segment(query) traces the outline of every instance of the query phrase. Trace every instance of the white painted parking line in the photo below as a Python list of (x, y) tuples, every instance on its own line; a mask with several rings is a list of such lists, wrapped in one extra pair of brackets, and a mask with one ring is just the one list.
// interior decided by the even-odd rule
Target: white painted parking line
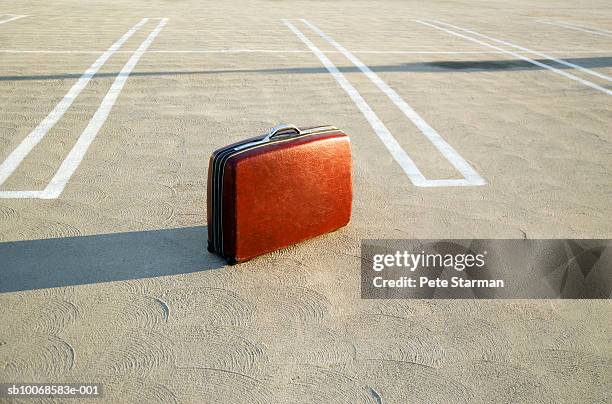
[(426, 186), (427, 180), (420, 171), (416, 165), (403, 149), (397, 141), (355, 88), (351, 85), (345, 77), (329, 59), (300, 31), (292, 24), (286, 20), (281, 20), (319, 59), (329, 72), (351, 98), (367, 120), (383, 143), (414, 185), (419, 186)]
[(100, 106), (80, 136), (76, 143), (55, 174), (45, 189), (41, 198), (48, 199), (57, 198), (62, 192), (67, 183), (76, 170), (83, 159), (89, 147), (96, 137), (107, 118), (126, 82), (130, 74), (140, 59), (167, 23), (167, 19), (163, 18), (156, 27), (141, 44), (136, 51), (125, 64), (113, 83), (103, 100)]
[(0, 191), (0, 199), (38, 199), (42, 197), (44, 191)]
[(602, 36), (612, 37), (612, 31), (604, 30), (604, 29), (588, 27), (576, 25), (569, 23), (563, 22), (539, 21), (540, 23), (552, 25), (575, 30), (589, 33)]
[[(309, 50), (276, 50), (254, 49), (230, 49), (210, 50), (152, 50), (148, 53), (313, 53)], [(466, 51), (394, 51), (362, 50), (355, 50), (351, 52), (358, 53), (389, 54), (469, 54), (498, 53), (500, 52)], [(324, 51), (320, 51), (325, 54), (334, 54), (341, 53), (338, 51)], [(611, 51), (601, 51), (608, 53)]]
[(18, 15), (4, 14), (0, 16), (8, 16), (9, 18), (4, 20), (0, 20), (0, 24), (2, 24), (17, 20), (23, 18), (28, 17), (28, 15)]
[[(457, 54), (499, 54), (504, 52), (498, 51), (440, 51), (435, 50), (433, 51), (425, 51), (403, 50), (396, 50), (398, 51), (390, 50), (351, 50), (352, 53), (388, 54), (441, 54), (443, 55), (448, 54), (452, 55)], [(540, 52), (566, 54), (578, 54), (607, 53), (612, 53), (612, 50), (548, 50)], [(333, 51), (324, 51), (324, 53), (338, 53)]]
[(338, 50), (348, 59), (376, 85), (402, 112), (438, 150), (463, 176), (469, 185), (485, 185), (486, 182), (455, 149), (440, 136), (438, 132), (425, 121), (404, 99), (383, 80), (359, 59), (333, 39), (307, 20), (301, 19), (307, 26)]
[(585, 73), (608, 81), (612, 81), (612, 77), (600, 73), (566, 61), (565, 60), (556, 58), (542, 52), (536, 51), (505, 41), (493, 38), (493, 37), (479, 33), (475, 31), (458, 27), (454, 25), (435, 20), (430, 20), (435, 23), (463, 31), (492, 41), (498, 43), (532, 54), (536, 55), (543, 58), (548, 59), (565, 66), (577, 69)]
[[(84, 50), (32, 50), (10, 49), (1, 49), (0, 53), (11, 53), (18, 54), (23, 53), (30, 54), (28, 53), (39, 54), (101, 54), (105, 52), (101, 50), (90, 51)], [(118, 51), (115, 53), (128, 52), (133, 52), (131, 51)]]
[[(205, 54), (240, 53), (277, 53), (281, 54), (302, 53), (313, 53), (309, 50), (278, 50), (256, 49), (194, 49), (192, 50), (148, 50), (147, 53), (176, 54), (188, 54), (192, 53), (196, 54), (200, 53)], [(409, 50), (351, 50), (352, 53), (363, 54), (404, 54), (409, 55), (413, 54), (418, 55), (454, 55), (502, 54), (505, 52), (499, 51), (451, 51), (433, 50), (429, 51)], [(42, 54), (101, 54), (105, 52), (101, 50), (44, 50), (0, 49), (0, 53), (17, 54), (23, 53)], [(565, 54), (595, 54), (600, 53), (611, 54), (612, 50), (547, 50), (539, 52)], [(119, 50), (115, 53), (134, 53), (134, 50)], [(338, 54), (342, 52), (336, 51), (321, 51), (325, 54)]]
[(421, 20), (414, 20), (418, 23), (446, 32), (450, 34), (482, 45), (483, 46), (498, 50), (502, 52), (525, 61), (532, 64), (549, 70), (570, 79), (597, 90), (607, 94), (608, 95), (612, 95), (612, 91), (589, 81), (576, 76), (551, 66), (529, 58), (513, 51), (503, 49), (499, 47), (451, 30)]
[(429, 180), (425, 178), (414, 162), (363, 98), (360, 94), (324, 53), (317, 47), (298, 29), (288, 21), (283, 19), (282, 22), (317, 56), (324, 66), (350, 97), (369, 123), (392, 156), (409, 178), (413, 185), (420, 187), (438, 187), (474, 185), (463, 179), (451, 180)]
[(91, 65), (56, 106), (39, 124), (17, 147), (5, 160), (0, 166), (0, 185), (2, 185), (12, 174), (31, 151), (44, 137), (48, 132), (59, 120), (69, 108), (80, 93), (103, 65), (142, 25), (146, 23), (146, 17), (128, 31)]

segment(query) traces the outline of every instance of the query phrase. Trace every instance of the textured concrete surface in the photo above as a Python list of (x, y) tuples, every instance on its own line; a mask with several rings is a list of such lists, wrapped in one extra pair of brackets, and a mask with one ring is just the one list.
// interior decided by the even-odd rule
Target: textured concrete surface
[[(612, 37), (538, 22), (559, 21), (612, 31), (612, 9), (607, 1), (515, 2), (495, 1), (371, 2), (183, 1), (59, 2), (35, 5), (22, 1), (1, 3), (0, 12), (29, 16), (0, 25), (0, 158), (2, 162), (47, 114), (102, 52), (145, 16), (151, 18), (105, 65), (0, 190), (39, 190), (45, 187), (95, 112), (120, 69), (163, 16), (169, 21), (134, 69), (102, 129), (59, 199), (0, 199), (0, 267), (17, 264), (27, 268), (22, 279), (0, 287), (0, 382), (102, 382), (105, 386), (104, 402), (385, 402), (604, 402), (609, 399), (612, 368), (609, 301), (366, 301), (358, 299), (361, 238), (611, 238), (612, 234), (611, 96), (530, 63), (417, 23), (415, 19), (441, 20), (570, 61), (607, 77), (612, 76)], [(334, 124), (353, 136), (355, 196), (352, 224), (340, 231), (232, 268), (205, 252), (205, 193), (208, 155), (217, 147), (263, 131), (281, 121), (303, 124)], [(349, 97), (302, 42), (280, 20), (287, 17), (344, 73), (428, 178), (460, 178), (458, 173), (381, 91), (345, 58), (297, 19), (306, 18), (360, 58), (423, 116), (489, 183), (481, 187), (420, 188), (413, 186)], [(607, 80), (551, 63), (566, 72), (611, 90)]]

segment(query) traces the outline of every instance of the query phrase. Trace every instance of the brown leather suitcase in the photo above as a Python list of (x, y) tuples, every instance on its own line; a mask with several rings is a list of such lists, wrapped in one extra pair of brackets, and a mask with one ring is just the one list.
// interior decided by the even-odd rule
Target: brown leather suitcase
[(279, 125), (266, 134), (229, 145), (214, 152), (209, 162), (207, 199), (208, 235), (208, 250), (222, 256), (231, 264), (249, 259), (337, 229), (346, 225), (350, 220), (352, 204), (352, 167), (350, 141), (346, 134), (332, 126), (325, 126), (300, 129), (292, 125)]

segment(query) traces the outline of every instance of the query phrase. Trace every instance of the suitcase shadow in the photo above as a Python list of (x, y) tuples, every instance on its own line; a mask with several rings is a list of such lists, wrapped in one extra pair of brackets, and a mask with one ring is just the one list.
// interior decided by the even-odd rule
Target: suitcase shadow
[(218, 257), (207, 252), (207, 226), (192, 227), (62, 238), (12, 242), (0, 243), (0, 293), (46, 288), (106, 282), (181, 274), (220, 268), (225, 265), (225, 261)]

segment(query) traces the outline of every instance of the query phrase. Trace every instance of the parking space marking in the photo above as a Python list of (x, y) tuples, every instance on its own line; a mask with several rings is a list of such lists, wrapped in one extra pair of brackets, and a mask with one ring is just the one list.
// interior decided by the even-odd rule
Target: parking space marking
[(38, 199), (42, 197), (44, 191), (0, 191), (0, 199)]
[[(277, 53), (282, 54), (289, 53), (313, 53), (309, 50), (279, 50), (257, 49), (197, 49), (193, 50), (148, 50), (147, 53), (158, 53), (163, 54), (167, 53), (176, 54), (188, 54), (192, 53), (196, 54), (200, 53), (205, 54), (232, 53)], [(406, 50), (351, 50), (352, 53), (363, 54), (380, 54), (384, 55), (388, 54), (423, 55), (468, 55), (472, 54), (476, 55), (483, 54), (505, 54), (501, 51), (450, 51), (434, 50), (428, 51)], [(15, 49), (0, 49), (0, 53), (29, 54), (27, 53), (38, 54), (101, 54), (105, 52), (101, 50), (39, 50), (33, 49), (29, 50)], [(566, 54), (592, 54), (603, 53), (607, 54), (612, 53), (612, 50), (546, 50), (539, 52)], [(325, 54), (338, 54), (342, 52), (337, 51), (321, 50)], [(136, 51), (130, 50), (119, 50), (115, 53), (133, 53)]]
[[(501, 54), (501, 51), (435, 51), (422, 51), (400, 50), (396, 51), (390, 50), (389, 51), (383, 50), (351, 50), (352, 53), (386, 54), (443, 54), (441, 55), (450, 54), (450, 55), (457, 54)], [(546, 50), (547, 53), (559, 53), (563, 54), (574, 53), (583, 53), (587, 54), (594, 53), (612, 53), (612, 50)], [(324, 53), (338, 53), (333, 51), (324, 51)]]
[(528, 53), (534, 54), (538, 56), (572, 68), (578, 69), (584, 73), (592, 75), (608, 81), (612, 81), (612, 77), (605, 75), (583, 67), (549, 55), (542, 52), (536, 51), (505, 41), (501, 40), (479, 33), (475, 31), (466, 29), (450, 24), (435, 20), (431, 20), (433, 22), (466, 32), (487, 39), (522, 51)]
[(380, 119), (357, 90), (346, 78), (323, 52), (310, 41), (301, 31), (288, 21), (283, 19), (282, 22), (315, 54), (335, 80), (336, 80), (349, 96), (369, 123), (392, 156), (409, 178), (413, 185), (420, 187), (433, 187), (462, 186), (475, 185), (470, 183), (466, 179), (432, 180), (428, 180), (421, 172), (414, 162)]
[(564, 22), (558, 21), (560, 22), (543, 21), (539, 20), (540, 23), (552, 25), (575, 30), (603, 36), (612, 37), (612, 32), (604, 29), (587, 27), (576, 25), (570, 23)]
[(2, 185), (12, 174), (31, 151), (44, 137), (48, 132), (59, 120), (69, 108), (76, 98), (89, 82), (92, 78), (111, 56), (143, 25), (147, 22), (146, 17), (130, 29), (90, 66), (62, 99), (48, 115), (40, 122), (5, 160), (0, 166), (0, 185)]
[(416, 165), (403, 149), (397, 141), (355, 88), (351, 85), (345, 77), (331, 61), (300, 31), (291, 23), (285, 19), (281, 21), (317, 56), (324, 66), (350, 97), (362, 113), (393, 157), (415, 186), (426, 186), (427, 180), (420, 171)]
[(425, 121), (402, 97), (374, 72), (359, 59), (333, 39), (307, 20), (301, 19), (308, 27), (333, 46), (347, 58), (377, 86), (402, 112), (436, 148), (463, 176), (467, 182), (464, 185), (484, 185), (487, 183), (454, 148), (440, 136), (438, 132)]
[(435, 25), (430, 22), (419, 20), (415, 20), (416, 22), (448, 33), (449, 34), (480, 44), (483, 46), (498, 50), (502, 52), (525, 61), (532, 64), (546, 69), (587, 86), (607, 94), (608, 95), (612, 95), (612, 91), (605, 88), (594, 83), (558, 69), (552, 66), (545, 64), (522, 55), (516, 52), (504, 49), (477, 39), (451, 30), (446, 28)]
[(62, 163), (60, 167), (45, 189), (41, 197), (45, 199), (53, 199), (58, 197), (82, 161), (89, 147), (96, 137), (107, 118), (126, 82), (130, 74), (142, 56), (146, 51), (166, 24), (169, 19), (163, 18), (154, 29), (141, 44), (135, 52), (125, 64), (102, 101), (100, 106), (84, 130), (68, 155)]
[(17, 20), (23, 18), (28, 17), (28, 15), (21, 15), (5, 14), (1, 14), (0, 17), (4, 16), (8, 16), (9, 18), (5, 20), (0, 20), (0, 24), (2, 24)]
[(22, 53), (27, 53), (42, 54), (46, 53), (53, 54), (71, 54), (75, 53), (80, 54), (100, 54), (105, 52), (100, 50), (95, 51), (91, 51), (69, 50), (31, 50), (9, 49), (1, 49), (0, 53), (13, 53), (17, 54)]

